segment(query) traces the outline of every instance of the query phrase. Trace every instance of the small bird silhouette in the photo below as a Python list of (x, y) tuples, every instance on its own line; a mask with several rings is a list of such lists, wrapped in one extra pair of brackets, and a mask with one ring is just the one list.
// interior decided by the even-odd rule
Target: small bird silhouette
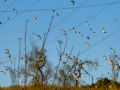
[(64, 31), (64, 29), (60, 31), (65, 32), (67, 31)]
[(17, 14), (17, 10), (15, 9), (14, 8), (12, 9), (16, 11), (16, 15)]
[(64, 9), (62, 7), (59, 8)]
[(34, 35), (35, 35), (35, 33), (31, 33)]
[(42, 10), (40, 11), (44, 13), (44, 11)]
[(32, 19), (35, 20), (38, 18), (35, 18), (35, 15)]
[(91, 18), (94, 19), (96, 18)]
[(105, 57), (105, 60), (107, 60), (107, 58), (104, 54), (103, 57)]
[(96, 32), (93, 32), (91, 28), (90, 29), (91, 33), (94, 33)]
[(65, 37), (67, 37), (67, 35), (68, 34), (64, 33)]
[(19, 38), (17, 39), (22, 40), (23, 40), (25, 39)]
[(19, 27), (22, 29), (23, 29), (23, 27)]
[(9, 19), (9, 17), (5, 17), (8, 19)]
[(4, 4), (6, 1), (7, 0), (4, 0)]
[(74, 4), (71, 5), (74, 5), (75, 1), (72, 0), (71, 2)]
[(36, 34), (36, 36), (38, 36), (41, 41), (41, 36)]
[(87, 21), (86, 25), (89, 25)]
[(88, 38), (89, 41), (89, 36), (85, 37)]
[(110, 47), (110, 50), (111, 48), (114, 52), (115, 53), (116, 53), (114, 49)]
[(102, 38), (103, 40), (105, 39), (103, 38)]
[(90, 47), (87, 45), (89, 45), (86, 41), (86, 47)]
[(106, 33), (104, 29), (104, 27), (102, 32), (105, 33)]
[(62, 42), (62, 44), (64, 43), (60, 40), (56, 40), (59, 41), (57, 42), (61, 44)]
[(2, 24), (1, 21), (0, 24)]
[(80, 33), (79, 31), (80, 36), (84, 36)]
[(76, 34), (77, 33), (74, 27), (73, 26), (73, 30)]

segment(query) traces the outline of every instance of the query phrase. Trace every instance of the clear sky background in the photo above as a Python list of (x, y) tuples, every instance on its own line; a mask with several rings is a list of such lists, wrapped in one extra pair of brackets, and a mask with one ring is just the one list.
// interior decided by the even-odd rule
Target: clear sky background
[[(3, 49), (8, 49), (11, 54), (11, 59), (13, 62), (15, 57), (16, 59), (16, 69), (18, 64), (19, 50), (19, 42), (18, 38), (20, 38), (24, 39), (25, 31), (26, 19), (28, 19), (27, 35), (26, 40), (27, 50), (27, 54), (31, 49), (32, 51), (32, 46), (33, 45), (29, 46), (32, 42), (36, 42), (33, 44), (35, 45), (39, 48), (41, 48), (43, 41), (43, 36), (41, 40), (40, 41), (38, 36), (31, 34), (33, 33), (37, 34), (41, 36), (42, 36), (47, 32), (49, 25), (53, 15), (54, 15), (53, 21), (51, 26), (51, 30), (48, 36), (45, 47), (45, 49), (49, 52), (47, 53), (48, 57), (47, 59), (53, 64), (52, 67), (53, 69), (57, 64), (58, 66), (59, 58), (57, 51), (57, 46), (59, 49), (59, 44), (57, 40), (63, 40), (62, 49), (63, 50), (65, 45), (66, 39), (68, 38), (68, 41), (65, 53), (70, 53), (72, 47), (74, 46), (71, 56), (77, 56), (78, 52), (80, 51), (79, 59), (83, 60), (84, 61), (86, 57), (89, 60), (96, 61), (94, 60), (99, 59), (99, 65), (96, 70), (92, 69), (90, 72), (86, 64), (84, 67), (91, 74), (92, 74), (94, 79), (94, 83), (97, 81), (95, 77), (101, 77), (103, 72), (103, 77), (107, 77), (110, 79), (112, 79), (108, 74), (109, 71), (111, 75), (112, 74), (111, 69), (111, 65), (109, 64), (109, 55), (114, 55), (114, 52), (109, 48), (112, 47), (117, 52), (115, 53), (119, 58), (120, 56), (120, 47), (119, 49), (120, 43), (120, 29), (120, 18), (120, 0), (86, 0), (88, 1), (82, 0), (75, 0), (75, 4), (73, 6), (71, 0), (40, 0), (42, 1), (36, 0), (16, 0), (18, 1), (12, 0), (7, 0), (4, 4), (4, 0), (0, 0), (0, 20), (3, 24), (0, 25), (0, 62), (5, 63), (0, 65), (0, 71), (5, 71), (5, 67), (3, 66), (9, 66), (14, 67), (14, 64), (11, 65), (7, 54), (4, 53), (7, 51)], [(2, 72), (0, 72), (0, 86), (8, 86), (9, 83), (11, 83), (11, 79), (9, 71), (6, 71), (7, 76)], [(85, 78), (83, 74), (82, 76), (83, 80), (85, 80), (87, 84), (92, 84), (92, 79), (87, 76), (87, 74)], [(67, 37), (67, 38), (65, 38), (65, 37), (64, 33), (59, 30), (59, 29), (63, 29), (68, 32), (70, 28), (72, 30), (71, 31), (67, 33)], [(26, 48), (25, 47), (25, 45), (24, 41), (21, 41), (21, 49), (22, 50), (21, 55), (25, 53), (22, 49)], [(75, 12), (70, 15), (68, 15), (76, 9), (72, 7), (79, 7), (81, 4), (81, 8), (78, 8)], [(15, 11), (12, 9), (14, 8), (18, 11), (18, 15), (14, 12), (10, 12)], [(23, 11), (27, 9), (28, 8), (30, 9), (27, 10), (37, 10), (39, 11)], [(55, 13), (53, 12), (53, 8), (59, 15), (59, 16), (55, 15)], [(106, 3), (113, 3), (114, 1), (119, 2), (119, 3), (111, 4), (112, 5)], [(72, 27), (73, 28), (74, 26), (77, 33), (77, 34), (73, 31)], [(96, 33), (90, 33), (90, 28), (95, 32)], [(33, 16), (34, 16), (38, 19), (36, 20), (32, 20)], [(102, 31), (103, 27), (107, 33), (103, 33)], [(86, 42), (88, 42), (90, 47), (86, 47)], [(106, 55), (108, 58), (106, 61), (103, 55)], [(120, 75), (118, 75), (118, 77), (117, 81), (120, 81)], [(21, 61), (21, 65), (24, 65), (24, 61), (25, 60)], [(30, 8), (29, 7), (35, 3), (39, 2)], [(1, 12), (8, 8), (6, 11), (9, 11), (9, 12)], [(84, 36), (80, 36), (79, 32), (81, 32)], [(87, 38), (88, 35), (91, 39), (87, 40), (86, 36)], [(24, 27), (24, 30), (21, 30), (20, 27)], [(117, 33), (111, 34), (117, 30), (118, 30)], [(45, 10), (43, 14), (40, 10)], [(90, 25), (86, 25), (87, 20)], [(62, 58), (62, 61), (66, 61), (66, 59)], [(99, 5), (101, 6), (91, 6), (92, 5)], [(96, 18), (93, 21), (92, 17)], [(83, 7), (85, 6), (90, 6), (92, 7)], [(102, 40), (102, 38), (106, 38), (107, 39)], [(108, 4), (106, 5), (100, 5), (101, 4)], [(8, 16), (9, 20), (5, 17)], [(113, 20), (117, 18), (117, 21)], [(64, 9), (65, 8), (71, 8), (69, 9)], [(23, 80), (20, 80), (20, 84), (21, 82)], [(60, 9), (61, 6), (63, 9)], [(61, 63), (60, 67), (63, 64)], [(109, 7), (106, 6), (110, 5)], [(105, 9), (102, 11), (100, 10)], [(68, 17), (65, 19), (63, 18)], [(111, 36), (108, 35), (112, 34)], [(105, 37), (109, 36), (108, 38)], [(58, 38), (55, 40), (53, 39)], [(16, 3), (12, 4), (14, 2)], [(84, 2), (86, 3), (82, 4)]]

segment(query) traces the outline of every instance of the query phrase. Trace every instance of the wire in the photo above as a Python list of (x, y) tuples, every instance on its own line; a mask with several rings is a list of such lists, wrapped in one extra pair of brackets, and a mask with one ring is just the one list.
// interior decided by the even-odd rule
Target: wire
[[(100, 6), (111, 4), (113, 4), (120, 3), (120, 2), (116, 2), (112, 3), (109, 3), (96, 5), (85, 6), (77, 7), (66, 8), (58, 9), (42, 9), (43, 11), (56, 10), (68, 9), (81, 8), (89, 7)], [(27, 10), (24, 12), (34, 11), (42, 11), (40, 10)], [(1, 12), (16, 12), (14, 11), (0, 11)], [(18, 12), (22, 12), (24, 11), (16, 11)]]
[[(73, 11), (66, 17), (56, 25), (55, 25), (50, 31), (54, 28), (64, 20), (69, 16), (75, 11), (79, 8), (77, 8)], [(27, 48), (37, 41), (40, 39), (37, 40), (28, 46)], [(88, 0), (85, 0), (79, 7), (87, 1)], [(5, 62), (1, 64), (1, 65), (9, 61), (9, 60)], [(14, 56), (12, 58), (18, 55), (19, 53)], [(43, 36), (42, 35), (42, 37), (43, 37)], [(22, 52), (22, 51), (21, 50), (21, 52)]]
[[(96, 15), (102, 11), (104, 10), (111, 5), (112, 4), (109, 5), (98, 12), (92, 16), (92, 17)], [(63, 33), (62, 35), (58, 37), (47, 43), (45, 44), (48, 44), (53, 41), (64, 35)], [(84, 21), (80, 24), (75, 27), (77, 27), (81, 25), (86, 21), (90, 19), (89, 17), (88, 19)], [(82, 53), (88, 50), (94, 46), (98, 44), (97, 43), (95, 44), (86, 50), (82, 52)], [(117, 30), (108, 36), (106, 37), (107, 38), (119, 30), (120, 29)], [(27, 47), (27, 48), (37, 41), (40, 39), (37, 40)], [(5, 62), (1, 64), (1, 65), (9, 61), (9, 60)], [(18, 55), (19, 53), (14, 56), (12, 58)], [(118, 0), (115, 0), (113, 3), (117, 1)], [(55, 26), (50, 30), (51, 31), (54, 27), (55, 29)], [(99, 44), (102, 40), (99, 42), (98, 42)], [(66, 32), (67, 33), (70, 31)], [(56, 27), (57, 25), (58, 25), (57, 23)], [(69, 15), (68, 14), (68, 16), (69, 16)], [(63, 21), (63, 20), (62, 19), (62, 21)], [(22, 51), (21, 50), (21, 52), (22, 52)], [(81, 53), (80, 52), (80, 54), (81, 54)], [(105, 39), (105, 38), (104, 38), (104, 39)]]
[(18, 16), (27, 10), (32, 7), (36, 4), (42, 0), (39, 0), (39, 1), (35, 3), (31, 6), (27, 8), (27, 9), (23, 11), (19, 14), (18, 14), (12, 18), (5, 22), (0, 25), (0, 26), (4, 24)]
[(0, 11), (1, 12), (2, 12), (0, 15), (4, 12), (6, 12), (7, 9), (14, 4), (17, 0), (15, 1), (3, 11)]

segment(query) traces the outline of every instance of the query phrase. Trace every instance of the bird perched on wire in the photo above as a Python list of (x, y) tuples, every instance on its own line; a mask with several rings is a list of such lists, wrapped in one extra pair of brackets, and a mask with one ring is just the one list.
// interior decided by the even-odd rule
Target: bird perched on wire
[(11, 54), (9, 53), (8, 53), (10, 55), (8, 56), (10, 61), (11, 58)]
[(40, 11), (44, 13), (44, 11), (42, 10)]
[(74, 27), (73, 26), (73, 30), (76, 34), (77, 33)]
[(91, 18), (94, 19), (96, 18)]
[(102, 32), (105, 33), (106, 33), (104, 29), (104, 27)]
[(63, 57), (66, 58), (64, 54), (63, 52)]
[(59, 8), (64, 9), (62, 7)]
[(85, 37), (88, 38), (89, 41), (89, 36)]
[(9, 19), (9, 17), (5, 17), (8, 19)]
[(25, 39), (19, 38), (17, 39), (22, 40), (23, 40)]
[(94, 33), (96, 32), (93, 32), (91, 28), (90, 29), (91, 33)]
[(80, 36), (84, 36), (80, 33), (79, 31)]
[(115, 53), (116, 53), (114, 49), (110, 47), (110, 50), (111, 48), (114, 52)]
[(54, 10), (52, 11), (55, 12), (56, 15), (59, 16)]
[(7, 0), (4, 0), (4, 4), (6, 1)]
[(36, 34), (36, 36), (38, 36), (41, 41), (41, 36)]
[(0, 24), (2, 24), (1, 21)]
[(90, 47), (87, 45), (89, 45), (86, 41), (86, 47)]
[(86, 25), (89, 25), (87, 21)]
[(105, 60), (107, 60), (107, 58), (104, 54), (103, 57), (105, 57)]
[(72, 5), (74, 5), (75, 1), (71, 0), (73, 1), (69, 1), (73, 3)]
[(70, 57), (68, 56), (66, 52), (67, 59), (68, 58)]
[(32, 19), (35, 20), (38, 18), (35, 18), (35, 15)]

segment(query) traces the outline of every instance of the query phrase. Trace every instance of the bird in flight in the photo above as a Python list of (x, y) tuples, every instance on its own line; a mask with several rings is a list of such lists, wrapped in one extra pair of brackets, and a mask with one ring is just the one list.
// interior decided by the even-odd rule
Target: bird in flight
[(56, 15), (59, 16), (54, 10), (52, 11), (55, 12)]
[(73, 30), (76, 34), (77, 33), (74, 27), (73, 26)]
[(8, 19), (9, 19), (9, 17), (5, 17)]
[(80, 33), (79, 31), (80, 36), (84, 36)]
[(102, 38), (103, 40), (105, 39), (103, 38)]
[(35, 35), (35, 33), (31, 33), (34, 35)]
[(89, 45), (86, 41), (86, 47), (90, 47), (87, 45)]
[(74, 6), (75, 1), (72, 0), (71, 2), (73, 3)]
[(110, 47), (110, 50), (111, 48), (114, 52), (115, 53), (116, 53), (114, 49)]
[(35, 18), (35, 15), (32, 19), (35, 20), (38, 18)]
[(4, 0), (4, 4), (6, 1), (7, 0)]
[(103, 57), (105, 57), (105, 60), (107, 60), (107, 58), (104, 54)]
[(105, 33), (106, 33), (104, 29), (104, 27), (102, 32)]
[(41, 41), (41, 36), (36, 34), (36, 36), (38, 36)]
[(89, 36), (85, 37), (88, 38), (89, 41)]
[(96, 32), (93, 32), (91, 28), (90, 29), (91, 33), (94, 33)]

